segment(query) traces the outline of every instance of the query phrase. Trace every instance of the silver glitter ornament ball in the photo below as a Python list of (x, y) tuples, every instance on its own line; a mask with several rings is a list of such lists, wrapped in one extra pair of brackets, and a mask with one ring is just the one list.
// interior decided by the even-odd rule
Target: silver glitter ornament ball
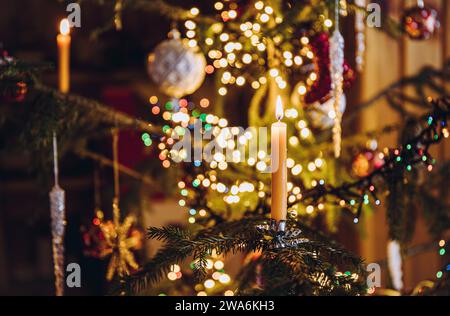
[(174, 98), (180, 98), (186, 95), (191, 94), (197, 90), (203, 82), (205, 77), (205, 71), (206, 61), (204, 55), (187, 46), (180, 38), (180, 33), (176, 30), (172, 30), (169, 34), (169, 39), (160, 43), (148, 57), (148, 73), (151, 78), (163, 93)]

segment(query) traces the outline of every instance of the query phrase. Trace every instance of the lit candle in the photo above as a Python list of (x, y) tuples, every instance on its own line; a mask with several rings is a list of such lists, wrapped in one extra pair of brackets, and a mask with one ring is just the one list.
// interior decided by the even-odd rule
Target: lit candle
[(271, 217), (278, 222), (282, 220), (286, 220), (287, 214), (287, 168), (286, 164), (287, 156), (287, 144), (286, 140), (287, 130), (287, 125), (280, 120), (283, 118), (283, 108), (281, 99), (278, 95), (276, 107), (276, 116), (278, 121), (272, 124), (271, 129), (271, 144), (272, 166), (272, 194)]
[(69, 77), (70, 67), (70, 46), (71, 38), (69, 34), (70, 32), (70, 25), (68, 19), (63, 19), (60, 23), (60, 34), (57, 35), (58, 55), (58, 60), (59, 82), (59, 89), (62, 93), (66, 93), (69, 91), (70, 81)]

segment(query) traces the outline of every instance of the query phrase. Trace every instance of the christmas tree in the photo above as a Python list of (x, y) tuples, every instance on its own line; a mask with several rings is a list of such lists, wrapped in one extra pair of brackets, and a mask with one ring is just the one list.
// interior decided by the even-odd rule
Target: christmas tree
[[(69, 92), (69, 58), (70, 42), (69, 23), (75, 28), (74, 19), (63, 20), (58, 38), (59, 90), (41, 78), (52, 69), (51, 65), (10, 57), (5, 50), (0, 60), (1, 108), (3, 113), (0, 128), (24, 149), (35, 157), (34, 166), (45, 178), (54, 175), (55, 185), (50, 197), (51, 202), (54, 264), (57, 294), (63, 295), (64, 230), (71, 225), (70, 219), (64, 226), (65, 193), (59, 186), (58, 156), (76, 155), (113, 168), (114, 177), (110, 183), (113, 199), (112, 220), (106, 220), (102, 211), (96, 210), (93, 226), (82, 231), (86, 255), (108, 261), (107, 274), (111, 293), (121, 295), (191, 294), (202, 295), (368, 295), (378, 291), (368, 280), (368, 269), (363, 259), (333, 239), (342, 232), (342, 222), (360, 223), (369, 214), (385, 209), (390, 242), (388, 263), (392, 287), (402, 293), (402, 259), (409, 253), (418, 209), (424, 215), (429, 232), (439, 244), (443, 266), (432, 286), (416, 288), (422, 294), (448, 293), (448, 275), (445, 248), (450, 223), (446, 184), (450, 161), (437, 161), (434, 148), (448, 139), (450, 63), (446, 61), (441, 68), (426, 67), (387, 86), (369, 99), (356, 102), (354, 95), (362, 76), (371, 76), (366, 71), (366, 28), (370, 27), (399, 41), (427, 41), (438, 33), (439, 21), (436, 10), (419, 1), (418, 5), (404, 11), (400, 20), (390, 17), (387, 6), (362, 0), (256, 1), (207, 1), (197, 8), (195, 1), (118, 0), (106, 3), (94, 0), (92, 4), (105, 10), (109, 16), (107, 25), (97, 25), (90, 30), (93, 40), (100, 42), (111, 32), (121, 32), (133, 14), (159, 15), (171, 22), (171, 28), (160, 31), (169, 35), (147, 55), (147, 73), (160, 91), (147, 99), (150, 110), (141, 115), (130, 115), (95, 100)], [(163, 241), (163, 245), (152, 258), (134, 258), (142, 244), (139, 220), (132, 214), (121, 213), (119, 173), (137, 179), (125, 199), (148, 188), (161, 188), (187, 212), (187, 223), (147, 228), (146, 238)], [(150, 158), (136, 170), (120, 163), (119, 130), (137, 130)], [(396, 122), (373, 130), (358, 130), (354, 125), (361, 114), (382, 101), (400, 116)], [(108, 137), (111, 129), (113, 142), (112, 159), (92, 148), (99, 137)], [(398, 144), (394, 147), (381, 147), (382, 137), (398, 132)], [(224, 264), (231, 257), (239, 258), (232, 278)], [(236, 102), (234, 114), (227, 107)]]

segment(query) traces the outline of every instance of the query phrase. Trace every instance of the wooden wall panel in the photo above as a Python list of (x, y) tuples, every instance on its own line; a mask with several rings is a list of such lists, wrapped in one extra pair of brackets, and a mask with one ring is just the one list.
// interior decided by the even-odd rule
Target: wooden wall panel
[[(439, 69), (449, 57), (450, 46), (449, 41), (449, 34), (450, 26), (448, 17), (450, 16), (450, 5), (444, 0), (425, 0), (426, 4), (434, 6), (439, 11), (443, 25), (438, 35), (427, 41), (412, 41), (405, 37), (400, 40), (394, 40), (377, 30), (367, 29), (367, 40), (366, 69), (361, 79), (362, 83), (361, 99), (366, 100), (391, 83), (404, 76), (415, 74), (424, 66), (433, 66)], [(385, 218), (385, 210), (381, 208), (374, 214), (368, 215), (363, 222), (366, 233), (361, 243), (361, 254), (369, 263), (386, 258), (386, 249), (388, 237), (387, 224)], [(441, 264), (435, 250), (414, 257), (406, 258), (404, 264), (404, 280), (406, 289), (410, 289), (422, 280), (435, 278), (435, 274)], [(398, 115), (383, 102), (379, 102), (363, 113), (361, 119), (361, 130), (373, 130), (398, 121)], [(412, 245), (422, 244), (432, 240), (427, 231), (426, 225), (422, 217), (419, 217)], [(418, 2), (414, 0), (389, 0), (390, 10), (389, 14), (395, 18), (400, 19), (404, 7), (409, 7)], [(433, 152), (440, 161), (449, 158), (449, 143), (433, 148)], [(397, 135), (392, 134), (381, 138), (380, 143), (381, 147), (397, 145)], [(383, 271), (383, 286), (386, 286), (387, 271)]]
[[(392, 83), (397, 81), (401, 76), (401, 44), (396, 40), (391, 38), (384, 33), (376, 29), (368, 28), (366, 34), (366, 43), (367, 47), (366, 56), (366, 65), (363, 73), (361, 77), (361, 91), (360, 95), (362, 100), (367, 100)], [(371, 214), (365, 214), (361, 222), (364, 230), (364, 236), (361, 241), (361, 256), (365, 259), (367, 263), (378, 261), (385, 258), (386, 254), (386, 246), (388, 238), (386, 226), (386, 213), (384, 207), (379, 207), (375, 213)], [(369, 131), (377, 129), (384, 125), (396, 123), (399, 119), (397, 113), (392, 110), (383, 99), (363, 112), (361, 116), (360, 127), (362, 131)], [(379, 142), (379, 147), (393, 146), (397, 143), (395, 135), (382, 136)], [(397, 4), (393, 3), (390, 14), (395, 15), (400, 12)], [(383, 279), (382, 286), (386, 288), (386, 274), (383, 270)]]

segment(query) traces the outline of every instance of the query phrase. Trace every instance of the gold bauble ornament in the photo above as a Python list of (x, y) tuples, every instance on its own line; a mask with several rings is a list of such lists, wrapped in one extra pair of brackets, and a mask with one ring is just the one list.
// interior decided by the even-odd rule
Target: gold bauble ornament
[(370, 164), (369, 160), (364, 153), (359, 153), (355, 158), (352, 164), (352, 171), (359, 177), (366, 177), (370, 172)]

